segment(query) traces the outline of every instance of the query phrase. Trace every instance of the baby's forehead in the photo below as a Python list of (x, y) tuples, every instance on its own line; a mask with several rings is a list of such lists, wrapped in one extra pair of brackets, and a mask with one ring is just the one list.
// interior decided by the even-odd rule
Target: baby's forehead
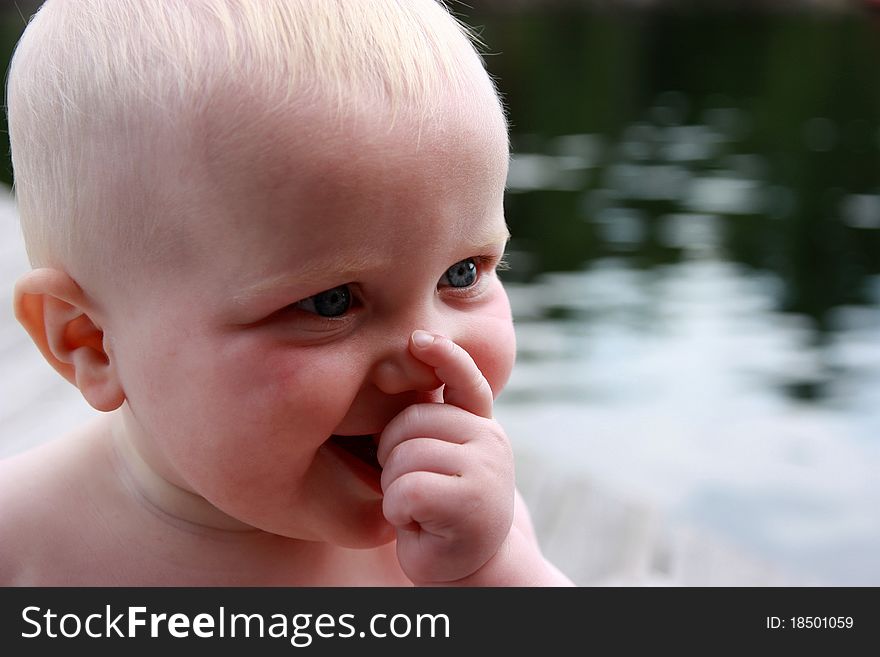
[(210, 229), (210, 223), (186, 221), (188, 217), (216, 206), (217, 198), (238, 194), (253, 200), (304, 172), (338, 178), (341, 169), (368, 157), (379, 161), (396, 143), (417, 166), (420, 154), (470, 142), (481, 146), (474, 151), (506, 158), (506, 128), (497, 95), (466, 32), (436, 0), (358, 2), (295, 0), (168, 2), (133, 0), (49, 0), (32, 20), (19, 43), (9, 77), (10, 135), (16, 170), (17, 199), (29, 249), (38, 262), (61, 262), (81, 268), (83, 280), (120, 267), (134, 273), (143, 261), (154, 272), (186, 260), (189, 233)]
[[(259, 113), (248, 120), (230, 120), (230, 113), (219, 111), (210, 129), (204, 128), (203, 143), (194, 148), (192, 200), (196, 224), (222, 230), (225, 234), (264, 233), (267, 238), (290, 221), (299, 224), (298, 234), (303, 238), (322, 228), (322, 216), (332, 212), (362, 215), (366, 231), (371, 220), (366, 208), (379, 208), (396, 200), (379, 195), (406, 195), (412, 208), (434, 196), (458, 190), (448, 207), (460, 202), (463, 215), (474, 215), (463, 205), (478, 194), (461, 194), (461, 190), (484, 186), (492, 196), (503, 192), (507, 165), (507, 133), (502, 113), (487, 102), (483, 108), (468, 98), (462, 103), (446, 102), (429, 118), (395, 115), (387, 108), (374, 107), (362, 113), (332, 116), (318, 105), (306, 107), (296, 104)], [(278, 208), (288, 208), (287, 214), (278, 214)], [(314, 212), (300, 212), (307, 207)]]
[(273, 105), (255, 97), (246, 110), (216, 104), (212, 112), (201, 117), (202, 123), (189, 130), (195, 136), (191, 149), (210, 178), (235, 186), (242, 177), (265, 188), (283, 184), (291, 177), (355, 175), (365, 161), (387, 159), (391, 156), (406, 160), (415, 168), (422, 164), (428, 151), (459, 150), (466, 144), (489, 160), (506, 159), (508, 152), (507, 130), (503, 112), (490, 87), (483, 94), (457, 98), (451, 95), (439, 101), (428, 116), (417, 107), (391, 106), (385, 102), (368, 102), (341, 110), (332, 99), (313, 99), (307, 102), (291, 102), (285, 105)]

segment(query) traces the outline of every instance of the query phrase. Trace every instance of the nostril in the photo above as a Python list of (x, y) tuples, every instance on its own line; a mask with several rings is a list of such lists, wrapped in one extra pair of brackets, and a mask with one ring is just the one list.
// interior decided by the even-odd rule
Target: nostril
[(418, 361), (407, 353), (400, 358), (388, 359), (383, 361), (376, 366), (373, 377), (374, 385), (386, 394), (398, 394), (406, 392), (431, 392), (443, 385), (436, 375), (434, 369)]

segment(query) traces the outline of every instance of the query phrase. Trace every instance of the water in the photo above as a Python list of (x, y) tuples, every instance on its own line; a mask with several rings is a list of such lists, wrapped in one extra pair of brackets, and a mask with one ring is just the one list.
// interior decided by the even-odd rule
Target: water
[(508, 98), (514, 134), (507, 211), (513, 234), (508, 285), (517, 321), (520, 359), (497, 411), (519, 449), (527, 455), (649, 501), (674, 521), (697, 527), (804, 578), (837, 584), (880, 584), (880, 183), (880, 81), (875, 76), (879, 27), (858, 16), (778, 16), (662, 14), (578, 15), (485, 17), (483, 36), (498, 54), (488, 60)]
[[(829, 582), (859, 584), (880, 582), (880, 525), (877, 521), (880, 411), (876, 402), (880, 383), (880, 309), (841, 309), (841, 330), (834, 343), (821, 349), (811, 346), (811, 328), (801, 317), (774, 311), (774, 281), (746, 275), (732, 264), (711, 258), (667, 266), (648, 273), (632, 269), (623, 261), (607, 259), (581, 272), (542, 276), (537, 284), (510, 286), (516, 314), (520, 357), (511, 382), (499, 403), (498, 414), (520, 451), (570, 473), (585, 473), (608, 489), (630, 493), (664, 510), (674, 522), (699, 527), (785, 569)], [(791, 389), (801, 381), (819, 379), (828, 368), (840, 373), (825, 385), (823, 403), (801, 401)], [(541, 308), (569, 308), (569, 319), (542, 319)]]

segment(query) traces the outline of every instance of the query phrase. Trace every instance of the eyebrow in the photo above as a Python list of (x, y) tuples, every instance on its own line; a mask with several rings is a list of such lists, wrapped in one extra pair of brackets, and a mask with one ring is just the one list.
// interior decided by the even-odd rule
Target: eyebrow
[[(245, 287), (231, 298), (234, 304), (240, 305), (245, 304), (250, 300), (272, 290), (290, 286), (294, 283), (301, 285), (306, 285), (324, 275), (329, 271), (336, 272), (343, 278), (354, 276), (356, 272), (363, 271), (375, 263), (375, 259), (365, 254), (358, 253), (353, 255), (347, 255), (326, 260), (314, 261), (292, 276), (288, 273), (283, 273), (265, 278)], [(477, 254), (482, 254), (496, 248), (500, 243), (506, 245), (512, 236), (506, 226), (503, 230), (487, 240), (480, 240), (482, 246), (471, 246), (470, 250)]]
[(502, 231), (492, 234), (486, 239), (480, 239), (481, 246), (476, 245), (476, 241), (470, 245), (470, 250), (476, 253), (482, 253), (494, 249), (500, 244), (506, 245), (511, 238), (511, 234), (505, 225)]

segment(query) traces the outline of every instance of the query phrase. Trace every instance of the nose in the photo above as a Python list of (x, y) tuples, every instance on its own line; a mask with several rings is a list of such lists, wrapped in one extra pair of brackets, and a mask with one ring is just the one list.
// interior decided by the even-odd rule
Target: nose
[(407, 333), (403, 340), (397, 340), (395, 345), (390, 345), (379, 358), (372, 369), (372, 382), (379, 390), (388, 395), (396, 395), (407, 392), (429, 392), (438, 389), (442, 384), (431, 367), (414, 358), (409, 350), (409, 341), (411, 333)]

